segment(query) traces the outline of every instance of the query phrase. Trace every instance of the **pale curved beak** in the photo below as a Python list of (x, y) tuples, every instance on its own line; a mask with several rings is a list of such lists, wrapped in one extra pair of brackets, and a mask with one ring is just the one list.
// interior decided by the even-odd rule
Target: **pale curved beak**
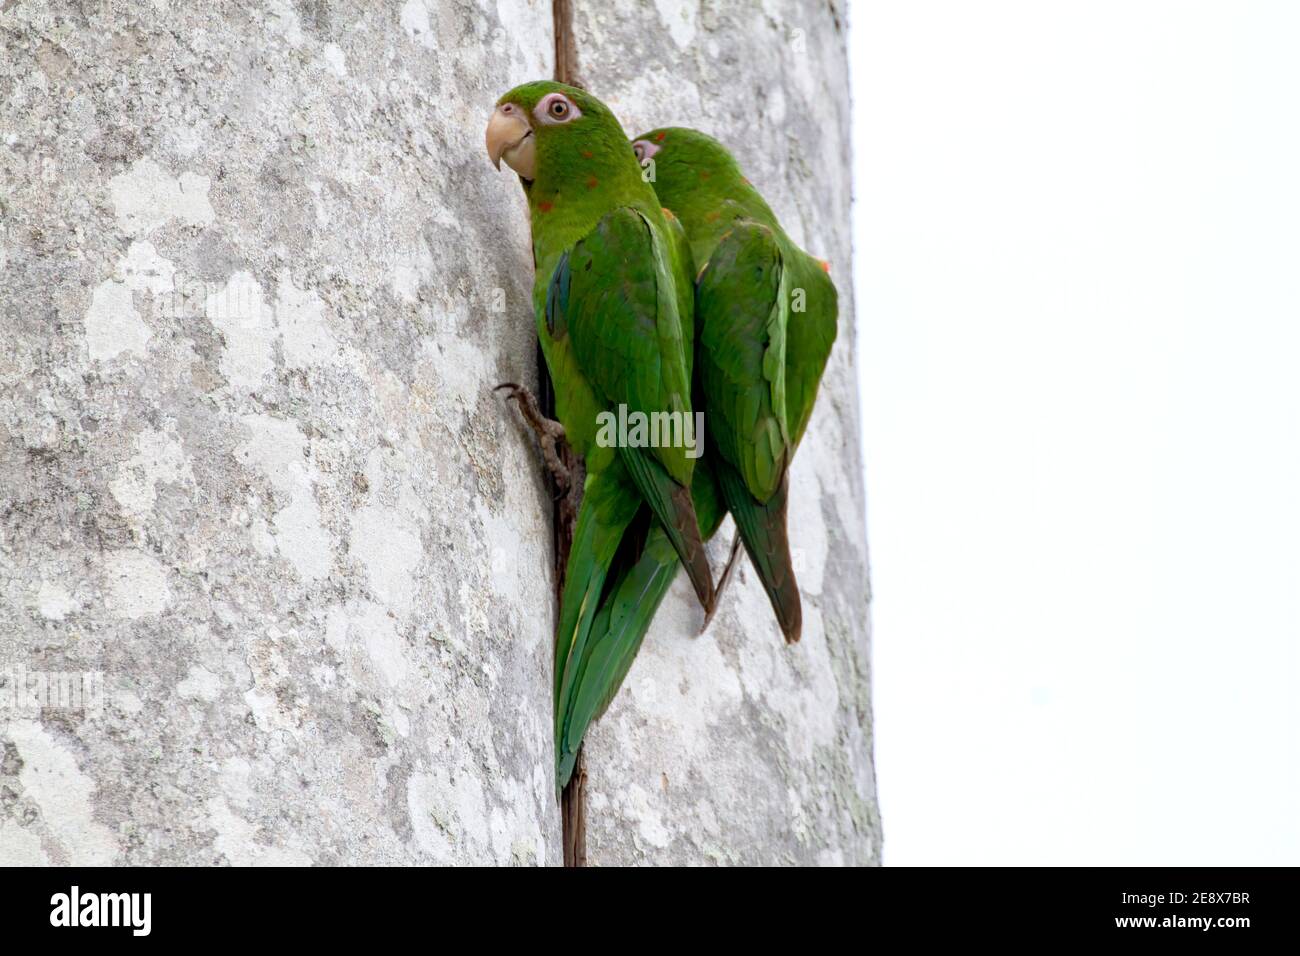
[(521, 116), (503, 113), (499, 108), (494, 111), (487, 127), (486, 144), (489, 157), (498, 170), (502, 159), (522, 177), (530, 180), (534, 179), (535, 145), (531, 127)]

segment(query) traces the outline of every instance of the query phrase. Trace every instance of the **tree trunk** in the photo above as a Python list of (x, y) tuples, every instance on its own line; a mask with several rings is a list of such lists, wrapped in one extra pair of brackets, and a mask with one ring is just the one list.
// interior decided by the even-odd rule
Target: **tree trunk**
[[(547, 2), (270, 3), (250, 5), (8, 3), (0, 11), (0, 216), (0, 863), (561, 863), (561, 815), (553, 784), (551, 661), (555, 607), (552, 502), (531, 437), (492, 386), (507, 379), (537, 385), (526, 209), (516, 183), (487, 164), (481, 134), (494, 99), (510, 86), (554, 73), (553, 7)], [(850, 289), (848, 103), (843, 27), (832, 7), (773, 3), (575, 3), (574, 46), (584, 83), (619, 112), (629, 132), (673, 121), (698, 125), (730, 141), (795, 238), (832, 262), (842, 301), (841, 331), (816, 414), (793, 471), (792, 530), (805, 598), (804, 642), (784, 648), (757, 580), (743, 567), (708, 635), (679, 581), (625, 686), (587, 746), (586, 852), (591, 862), (875, 862), (880, 845), (871, 766), (866, 571)]]

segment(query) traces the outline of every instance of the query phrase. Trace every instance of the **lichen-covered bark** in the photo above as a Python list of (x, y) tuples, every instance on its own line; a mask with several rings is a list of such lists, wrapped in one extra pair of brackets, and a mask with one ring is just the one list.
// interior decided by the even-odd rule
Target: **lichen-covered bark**
[[(785, 648), (760, 583), (743, 563), (707, 636), (695, 638), (699, 618), (688, 589), (678, 581), (616, 701), (588, 740), (590, 863), (874, 863), (879, 861), (880, 834), (871, 751), (867, 561), (856, 391), (850, 240), (849, 96), (843, 12), (837, 4), (802, 0), (645, 0), (636, 3), (578, 4), (575, 25), (582, 78), (617, 112), (631, 136), (662, 125), (694, 125), (728, 143), (795, 241), (829, 262), (840, 293), (840, 332), (810, 427), (792, 470), (790, 534), (805, 604), (802, 643)], [(715, 566), (721, 567), (731, 535), (729, 522), (711, 548)]]
[[(482, 125), (500, 91), (553, 71), (549, 0), (90, 4), (12, 0), (0, 4), (0, 683), (0, 804), (0, 863), (558, 863), (559, 815), (552, 786), (550, 505), (533, 445), (490, 386), (535, 378), (526, 213), (517, 187), (483, 158)], [(693, 638), (700, 616), (679, 587), (591, 746), (591, 862), (875, 861), (880, 843), (870, 759), (866, 577), (849, 297), (847, 96), (842, 29), (830, 7), (798, 3), (577, 3), (582, 75), (635, 127), (681, 120), (741, 145), (745, 164), (794, 235), (833, 264), (843, 300), (842, 336), (795, 473), (794, 536), (806, 599), (804, 643), (784, 649), (753, 575), (743, 570), (708, 636)], [(103, 707), (13, 707), (14, 675), (103, 673)]]
[(103, 671), (107, 701), (100, 717), (72, 710), (0, 713), (0, 863), (558, 862), (558, 813), (551, 780), (551, 582), (548, 503), (531, 445), (490, 387), (535, 377), (527, 225), (518, 189), (493, 171), (482, 153), (482, 123), (502, 88), (550, 72), (550, 3), (286, 3), (6, 3), (0, 15), (0, 196), (4, 217), (0, 291), (0, 666), (38, 672)]

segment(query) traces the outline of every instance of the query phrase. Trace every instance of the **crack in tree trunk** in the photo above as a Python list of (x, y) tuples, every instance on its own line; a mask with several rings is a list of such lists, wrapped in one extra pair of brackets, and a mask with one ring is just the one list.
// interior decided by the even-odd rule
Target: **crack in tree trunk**
[(555, 44), (555, 81), (586, 89), (579, 76), (576, 43), (573, 27), (573, 0), (553, 0), (553, 13)]
[[(585, 745), (580, 745), (572, 775), (561, 795), (561, 810), (563, 857), (565, 867), (586, 867), (586, 786)], [(573, 29), (573, 13), (572, 0), (553, 0), (553, 16), (555, 47), (555, 80), (576, 87), (582, 87), (578, 74), (576, 44)], [(581, 498), (581, 486), (574, 493), (562, 495), (557, 499), (554, 514), (557, 609), (562, 598), (567, 562)], [(539, 377), (544, 413), (554, 418), (554, 390), (540, 345), (538, 351)], [(577, 456), (566, 442), (560, 450), (561, 461), (578, 480)]]
[[(550, 480), (555, 498), (553, 517), (555, 543), (554, 558), (556, 570), (556, 607), (560, 606), (566, 577), (567, 561), (581, 500), (581, 483), (585, 477), (581, 461), (566, 441), (557, 446), (557, 455), (577, 485), (567, 493), (561, 493), (552, 476)], [(561, 793), (562, 834), (564, 866), (586, 866), (585, 822), (585, 791), (586, 775), (584, 750), (580, 746), (572, 777)], [(539, 372), (539, 403), (547, 417), (554, 417), (555, 399), (553, 384), (539, 343), (537, 353)]]

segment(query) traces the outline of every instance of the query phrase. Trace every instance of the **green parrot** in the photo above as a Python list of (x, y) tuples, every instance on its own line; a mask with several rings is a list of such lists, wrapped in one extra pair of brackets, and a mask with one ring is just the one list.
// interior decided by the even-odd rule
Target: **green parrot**
[(633, 148), (662, 204), (681, 220), (697, 270), (696, 300), (698, 400), (704, 404), (713, 469), (724, 500), (772, 604), (787, 642), (799, 641), (802, 624), (801, 601), (790, 552), (787, 524), (789, 465), (810, 418), (820, 381), (836, 335), (837, 295), (827, 264), (798, 248), (784, 232), (767, 203), (744, 176), (734, 158), (716, 139), (686, 128), (660, 128), (635, 138)]
[(692, 381), (693, 301), (689, 248), (679, 227), (674, 229), (651, 188), (618, 121), (606, 106), (585, 91), (555, 82), (541, 81), (521, 85), (499, 99), (486, 130), (487, 152), (498, 169), (503, 159), (520, 177), (529, 205), (536, 275), (533, 296), (537, 330), (554, 386), (558, 428), (543, 436), (543, 444), (561, 434), (585, 463), (586, 475), (561, 597), (554, 675), (557, 784), (567, 783), (585, 730), (612, 697), (635, 654), (658, 600), (639, 600), (637, 595), (665, 590), (681, 561), (706, 612), (713, 609), (715, 592), (692, 491), (698, 462), (684, 443), (648, 447), (601, 440), (602, 424), (615, 409), (646, 415), (669, 413), (693, 423)]

